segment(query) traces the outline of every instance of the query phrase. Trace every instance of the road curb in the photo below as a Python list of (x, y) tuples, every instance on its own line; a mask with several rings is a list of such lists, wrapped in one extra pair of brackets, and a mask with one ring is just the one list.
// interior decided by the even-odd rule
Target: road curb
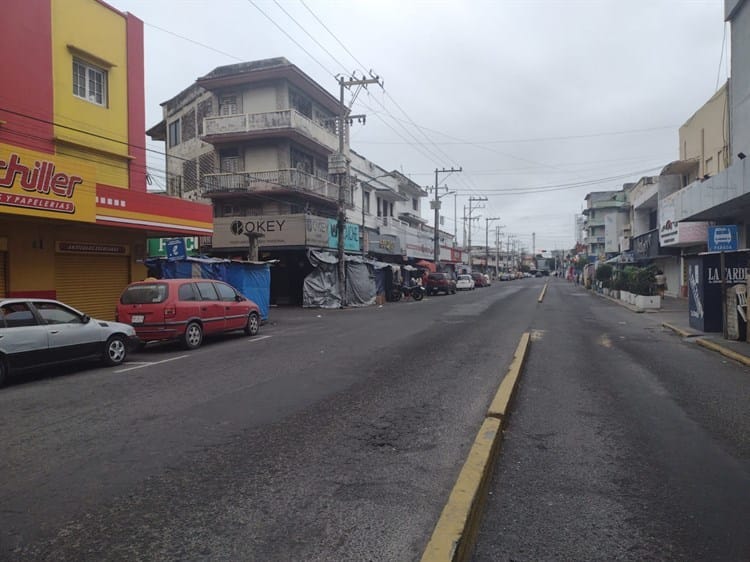
[(421, 559), (422, 562), (459, 562), (468, 560), (473, 549), (481, 518), (487, 487), (495, 460), (499, 452), (502, 438), (502, 430), (506, 424), (509, 407), (530, 345), (530, 333), (526, 332), (522, 336), (507, 372), (501, 383), (472, 446), (465, 463), (451, 492)]
[(746, 366), (750, 366), (750, 358), (729, 349), (717, 343), (701, 338), (697, 338), (696, 343), (701, 346), (721, 354), (727, 357), (743, 364)]
[(541, 292), (538, 298), (538, 303), (542, 303), (544, 299), (546, 292), (548, 284), (549, 283), (545, 283)]
[(662, 326), (667, 328), (678, 334), (683, 337), (689, 337), (695, 334), (693, 334), (674, 325), (667, 322), (662, 322)]

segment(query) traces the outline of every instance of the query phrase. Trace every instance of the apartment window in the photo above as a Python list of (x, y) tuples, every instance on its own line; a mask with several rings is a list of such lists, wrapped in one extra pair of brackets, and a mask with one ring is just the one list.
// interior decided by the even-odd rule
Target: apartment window
[(181, 136), (180, 119), (176, 119), (176, 120), (170, 123), (168, 127), (168, 135), (169, 147), (173, 147), (181, 143)]
[(370, 192), (368, 191), (364, 191), (363, 198), (363, 209), (365, 213), (369, 214), (370, 212)]
[(73, 58), (73, 93), (75, 96), (100, 106), (107, 106), (107, 71), (76, 58)]
[(219, 103), (219, 115), (223, 116), (230, 115), (234, 115), (239, 113), (238, 95), (226, 95), (221, 97)]
[(418, 211), (419, 209), (419, 203), (417, 198), (412, 198), (412, 208), (414, 211)]
[(222, 173), (234, 173), (242, 171), (241, 158), (238, 148), (221, 149), (219, 153), (220, 157), (220, 168)]

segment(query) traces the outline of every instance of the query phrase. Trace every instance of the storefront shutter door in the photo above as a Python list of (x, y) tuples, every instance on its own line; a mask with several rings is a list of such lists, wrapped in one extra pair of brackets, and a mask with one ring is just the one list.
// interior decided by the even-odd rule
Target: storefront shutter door
[(57, 299), (78, 309), (95, 318), (114, 321), (116, 305), (122, 292), (129, 282), (129, 258), (78, 254), (58, 254), (56, 260), (56, 289)]
[(0, 251), (0, 298), (3, 298), (7, 296), (7, 271), (6, 267), (7, 257), (7, 253)]

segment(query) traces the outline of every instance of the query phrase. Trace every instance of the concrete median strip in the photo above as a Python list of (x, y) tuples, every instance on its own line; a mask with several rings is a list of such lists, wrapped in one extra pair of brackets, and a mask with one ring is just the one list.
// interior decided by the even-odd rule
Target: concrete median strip
[(545, 283), (541, 292), (538, 298), (538, 303), (542, 303), (544, 299), (546, 292), (548, 284), (546, 283)]
[(509, 408), (530, 343), (530, 333), (524, 333), (505, 376), (502, 381), (467, 458), (433, 532), (432, 536), (421, 558), (422, 562), (455, 562), (469, 559), (478, 530), (487, 487), (502, 438), (502, 434)]

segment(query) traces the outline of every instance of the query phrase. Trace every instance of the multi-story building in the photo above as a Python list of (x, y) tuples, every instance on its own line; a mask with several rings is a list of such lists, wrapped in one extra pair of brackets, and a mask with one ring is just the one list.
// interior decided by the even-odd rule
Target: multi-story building
[(746, 0), (725, 0), (725, 20), (731, 24), (731, 77), (727, 87), (721, 89), (685, 126), (694, 128), (693, 135), (681, 134), (681, 162), (670, 164), (670, 172), (682, 174), (687, 185), (659, 203), (664, 210), (661, 220), (674, 226), (689, 222), (704, 223), (708, 221), (720, 225), (736, 225), (738, 233), (738, 248), (749, 248), (750, 232), (750, 169), (745, 159), (750, 153), (750, 59), (742, 55), (750, 50), (750, 3)]
[[(148, 131), (153, 139), (165, 141), (170, 195), (213, 203), (214, 235), (202, 249), (215, 256), (244, 258), (249, 255), (265, 260), (278, 260), (271, 273), (271, 301), (280, 304), (301, 304), (303, 282), (312, 267), (307, 257), (308, 250), (337, 251), (339, 196), (342, 189), (346, 219), (344, 249), (348, 253), (363, 253), (384, 261), (399, 263), (432, 257), (432, 231), (421, 217), (421, 200), (428, 193), (399, 171), (386, 171), (350, 149), (348, 137), (339, 138), (337, 124), (341, 102), (284, 57), (218, 67), (163, 104), (163, 120)], [(342, 141), (351, 179), (340, 188), (329, 164), (339, 169), (338, 155)], [(446, 263), (451, 261), (452, 238), (444, 240), (440, 234)]]
[[(339, 101), (284, 57), (218, 67), (162, 105), (164, 120), (148, 131), (152, 138), (166, 142), (166, 164), (170, 194), (189, 199), (211, 201), (214, 214), (214, 235), (205, 250), (216, 256), (279, 260), (271, 275), (271, 300), (277, 303), (301, 303), (303, 279), (312, 268), (305, 255), (308, 249), (336, 249), (338, 240), (337, 223), (340, 189), (329, 169), (329, 158), (339, 151), (336, 121), (340, 106)], [(346, 224), (345, 251), (360, 252), (359, 224)], [(352, 190), (344, 186), (345, 207), (353, 209)], [(345, 154), (348, 154), (348, 142), (345, 138)]]
[(0, 35), (3, 75), (0, 85), (0, 296), (55, 297), (104, 320), (112, 317), (121, 290), (130, 282), (147, 276), (143, 262), (149, 237), (210, 235), (213, 228), (209, 206), (148, 193), (145, 142), (143, 24), (139, 19), (96, 0), (8, 0), (2, 4), (6, 22), (26, 22), (30, 25), (7, 24)]
[(583, 212), (586, 217), (585, 227), (586, 235), (584, 242), (587, 247), (587, 252), (591, 259), (604, 261), (608, 257), (619, 254), (621, 239), (628, 234), (629, 222), (628, 218), (629, 210), (629, 204), (627, 200), (627, 191), (628, 187), (627, 183), (624, 190), (591, 192), (587, 194), (585, 198), (587, 205)]

